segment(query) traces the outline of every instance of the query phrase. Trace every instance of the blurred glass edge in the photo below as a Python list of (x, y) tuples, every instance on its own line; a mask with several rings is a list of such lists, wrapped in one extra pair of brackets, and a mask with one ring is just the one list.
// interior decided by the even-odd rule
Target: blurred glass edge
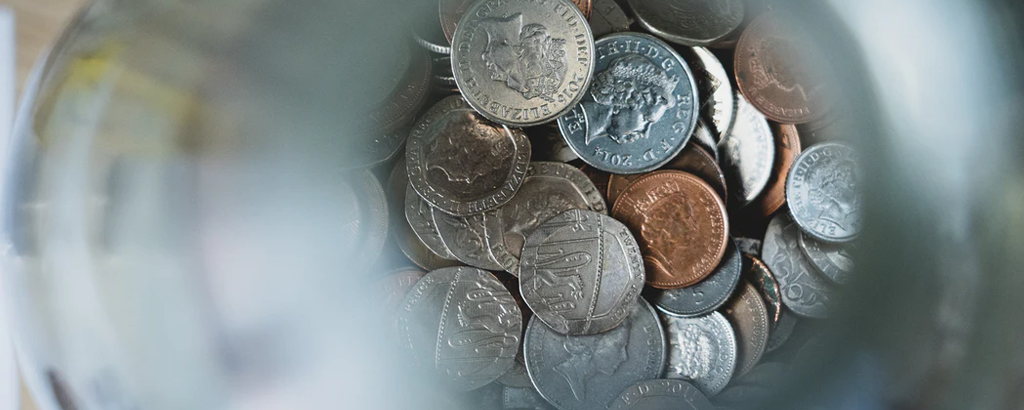
[[(16, 57), (15, 42), (15, 19), (11, 10), (5, 6), (0, 5), (0, 158), (7, 158), (12, 133), (15, 104), (15, 61)], [(18, 409), (20, 398), (20, 393), (12, 339), (5, 292), (7, 285), (4, 281), (0, 281), (0, 408), (7, 409)]]

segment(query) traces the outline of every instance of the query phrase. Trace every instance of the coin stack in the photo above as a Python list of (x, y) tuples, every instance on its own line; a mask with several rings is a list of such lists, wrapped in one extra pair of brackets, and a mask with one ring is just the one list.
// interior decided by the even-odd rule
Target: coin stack
[[(394, 337), (413, 368), (426, 372), (453, 398), (448, 407), (495, 409), (590, 409), (734, 408), (768, 395), (770, 381), (787, 372), (789, 360), (803, 345), (790, 340), (796, 329), (826, 318), (831, 298), (854, 270), (850, 254), (861, 226), (858, 158), (853, 148), (830, 135), (832, 84), (818, 68), (821, 54), (798, 26), (776, 11), (758, 9), (742, 0), (575, 0), (440, 0), (435, 14), (412, 32), (413, 47), (404, 79), (375, 112), (393, 116), (375, 135), (408, 131), (406, 135), (362, 140), (365, 164), (379, 164), (356, 179), (356, 245), (381, 271), (376, 284), (382, 306), (394, 322)], [(385, 257), (377, 256), (388, 231)], [(386, 179), (386, 192), (373, 174)]]

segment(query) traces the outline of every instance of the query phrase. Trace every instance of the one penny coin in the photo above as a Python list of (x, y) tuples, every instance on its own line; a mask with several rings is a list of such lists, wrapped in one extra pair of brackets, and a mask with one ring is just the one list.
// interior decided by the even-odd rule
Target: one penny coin
[[(713, 187), (724, 203), (727, 196), (725, 175), (715, 159), (704, 149), (691, 143), (674, 159), (661, 169), (683, 171), (691, 173), (699, 177)], [(607, 196), (608, 202), (612, 204), (624, 192), (628, 185), (646, 174), (634, 174), (630, 175), (612, 174), (608, 179)]]

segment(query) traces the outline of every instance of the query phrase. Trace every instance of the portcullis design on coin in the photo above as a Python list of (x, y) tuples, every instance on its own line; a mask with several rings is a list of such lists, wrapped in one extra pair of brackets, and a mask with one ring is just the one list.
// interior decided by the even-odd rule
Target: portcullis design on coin
[(484, 116), (498, 123), (519, 127), (538, 125), (558, 118), (574, 107), (589, 87), (594, 69), (594, 42), (592, 32), (585, 16), (575, 4), (568, 0), (508, 0), (504, 1), (478, 1), (470, 6), (459, 21), (454, 34), (452, 55), (453, 71), (458, 86), (471, 106)]
[(593, 84), (578, 105), (558, 120), (560, 128), (570, 146), (584, 162), (604, 171), (623, 174), (633, 174), (651, 171), (665, 164), (682, 150), (696, 126), (698, 111), (696, 84), (689, 66), (670, 46), (652, 36), (635, 33), (615, 33), (597, 41), (597, 63)]
[(714, 395), (723, 389), (730, 381), (737, 363), (738, 351), (737, 336), (728, 320), (719, 312), (713, 312), (708, 315), (691, 318), (684, 318), (662, 313), (660, 317), (666, 330), (668, 347), (668, 357), (666, 365), (666, 377), (690, 380), (705, 394)]
[(798, 157), (790, 170), (786, 187), (786, 197), (792, 217), (802, 230), (819, 240), (829, 242), (847, 242), (856, 238), (860, 231), (862, 222), (861, 203), (862, 196), (860, 182), (862, 178), (856, 152), (846, 144), (830, 142), (812, 146)]

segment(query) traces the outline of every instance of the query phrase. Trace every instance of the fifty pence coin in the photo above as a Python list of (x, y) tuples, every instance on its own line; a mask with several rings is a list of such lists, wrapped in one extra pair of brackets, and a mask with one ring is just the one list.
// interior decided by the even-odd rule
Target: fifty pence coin
[(696, 83), (688, 65), (670, 46), (652, 36), (636, 33), (614, 33), (597, 41), (597, 64), (593, 83), (580, 103), (567, 114), (558, 119), (559, 126), (569, 145), (583, 161), (601, 170), (622, 174), (633, 174), (651, 171), (667, 163), (682, 150), (696, 126), (698, 112)]
[(722, 311), (733, 325), (738, 339), (738, 352), (737, 367), (735, 372), (736, 378), (744, 375), (758, 362), (765, 351), (770, 331), (770, 321), (765, 303), (756, 288), (752, 284), (743, 281), (739, 292), (731, 301), (724, 306)]
[(827, 306), (833, 290), (828, 281), (820, 276), (812, 264), (801, 251), (798, 241), (800, 230), (787, 213), (779, 213), (773, 218), (768, 227), (762, 249), (762, 259), (774, 275), (780, 286), (783, 303), (789, 310), (798, 315), (813, 318), (827, 318)]
[[(412, 212), (415, 220), (419, 211), (418, 207), (422, 206), (423, 216), (429, 220), (428, 224), (419, 227), (428, 236), (432, 235), (438, 241), (437, 246), (443, 247), (432, 223), (430, 207), (416, 194), (409, 185), (405, 160), (404, 156), (397, 161), (388, 178), (387, 196), (389, 200), (389, 215), (391, 219), (391, 235), (401, 251), (410, 261), (424, 269), (433, 270), (438, 268), (459, 265), (456, 261), (443, 258), (428, 248), (413, 230), (408, 218), (407, 212)], [(408, 205), (406, 194), (411, 194), (415, 197), (410, 209)], [(439, 248), (442, 252), (447, 252), (447, 248)], [(422, 224), (426, 221), (418, 221)]]
[(663, 370), (666, 352), (665, 335), (654, 311), (644, 300), (636, 300), (631, 305), (629, 318), (619, 326), (606, 332), (587, 336), (570, 336), (553, 331), (536, 318), (530, 321), (525, 339), (526, 361), (528, 372), (539, 392), (547, 401), (562, 410), (583, 410), (606, 409), (624, 389), (638, 382), (659, 377)]
[(786, 197), (792, 217), (802, 230), (819, 240), (829, 242), (847, 242), (853, 240), (860, 231), (862, 223), (860, 183), (861, 179), (857, 156), (853, 148), (841, 143), (830, 142), (812, 146), (798, 157), (790, 170), (786, 187)]
[(617, 4), (615, 0), (593, 0), (592, 4), (593, 12), (589, 19), (594, 38), (599, 38), (612, 33), (619, 32), (629, 31), (630, 20), (621, 7)]
[(736, 121), (729, 135), (719, 143), (720, 160), (737, 205), (741, 207), (756, 199), (763, 190), (771, 177), (773, 168), (775, 144), (768, 121), (741, 96), (737, 94), (738, 106)]
[(771, 125), (772, 133), (775, 139), (775, 159), (771, 176), (767, 184), (755, 202), (756, 208), (759, 208), (760, 214), (766, 217), (776, 213), (785, 203), (785, 187), (788, 174), (796, 158), (801, 152), (801, 144), (800, 137), (796, 126), (773, 123)]
[(750, 255), (743, 255), (746, 279), (757, 288), (765, 303), (772, 328), (777, 324), (780, 318), (782, 309), (781, 292), (778, 283), (766, 265), (759, 259)]
[(677, 316), (686, 317), (701, 316), (718, 309), (729, 299), (739, 282), (743, 269), (743, 259), (731, 239), (720, 264), (708, 277), (694, 285), (679, 289), (662, 290), (652, 289), (648, 295), (650, 300), (658, 310)]
[(524, 181), (519, 191), (510, 202), (484, 215), (485, 225), (485, 239), (491, 255), (505, 270), (515, 275), (519, 275), (519, 261), (526, 238), (537, 226), (555, 216), (571, 209), (583, 209), (605, 214), (607, 210), (603, 197), (586, 175), (573, 166), (555, 162), (543, 162), (537, 161), (530, 164)]
[(690, 65), (696, 79), (700, 97), (700, 115), (702, 120), (708, 124), (715, 145), (728, 135), (735, 121), (737, 108), (736, 97), (728, 72), (716, 56), (704, 47), (685, 47), (680, 50), (681, 54)]
[(643, 252), (648, 285), (663, 289), (674, 289), (693, 285), (705, 278), (717, 267), (727, 249), (729, 228), (724, 204), (711, 187), (694, 175), (679, 171), (660, 171), (645, 176), (630, 184), (613, 206), (612, 215), (627, 225), (635, 234)]
[(668, 359), (665, 373), (666, 377), (690, 380), (706, 395), (715, 395), (724, 388), (732, 377), (737, 364), (738, 352), (737, 335), (727, 319), (720, 312), (714, 312), (708, 315), (690, 318), (683, 318), (665, 314), (660, 315), (668, 339)]
[(853, 258), (850, 252), (856, 242), (837, 244), (819, 241), (813, 238), (805, 232), (800, 232), (799, 241), (801, 249), (814, 266), (827, 278), (833, 282), (841, 285), (846, 283), (854, 266)]
[(408, 140), (406, 157), (410, 183), (419, 195), (433, 206), (449, 214), (460, 216), (474, 215), (497, 207), (509, 201), (522, 183), (530, 157), (530, 143), (523, 132), (495, 124), (482, 118), (459, 96), (450, 96), (437, 103), (418, 120)]
[(714, 44), (736, 30), (744, 19), (744, 2), (740, 0), (629, 0), (629, 4), (640, 25), (652, 33), (675, 43), (688, 46), (706, 46)]
[(657, 379), (644, 381), (627, 388), (611, 406), (609, 410), (664, 410), (668, 409), (691, 410), (715, 410), (714, 406), (707, 397), (691, 384), (680, 380)]
[(443, 243), (458, 260), (466, 264), (483, 269), (494, 271), (503, 270), (502, 266), (494, 257), (487, 246), (485, 229), (485, 218), (483, 214), (467, 216), (453, 216), (434, 208), (432, 212), (435, 226)]
[(452, 267), (432, 271), (420, 280), (406, 298), (399, 312), (399, 336), (414, 364), (430, 370), (441, 383), (455, 390), (466, 391), (481, 387), (497, 379), (511, 367), (520, 343), (522, 323), (521, 313), (509, 292), (492, 274), (475, 268)]
[(469, 104), (485, 117), (502, 124), (519, 127), (536, 125), (551, 121), (563, 115), (579, 102), (590, 85), (594, 70), (594, 39), (585, 15), (569, 0), (510, 0), (506, 1), (479, 1), (471, 4), (458, 23), (452, 42), (453, 46), (452, 56), (453, 72), (459, 87)]
[(616, 327), (626, 319), (638, 298), (644, 282), (644, 268), (638, 245), (629, 230), (622, 223), (605, 215), (586, 210), (569, 210), (542, 223), (527, 237), (520, 261), (520, 290), (526, 303), (541, 321), (558, 333), (577, 335), (588, 335), (607, 331)]

